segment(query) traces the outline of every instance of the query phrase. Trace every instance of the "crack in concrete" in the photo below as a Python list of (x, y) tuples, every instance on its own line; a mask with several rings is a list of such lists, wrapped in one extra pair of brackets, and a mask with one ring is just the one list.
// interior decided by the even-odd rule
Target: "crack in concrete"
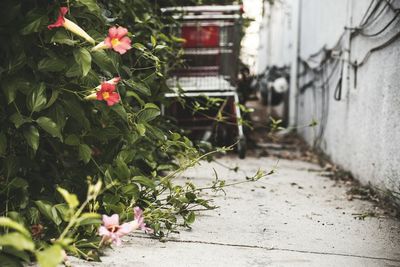
[[(338, 256), (358, 258), (376, 260), (396, 262), (400, 262), (400, 259), (396, 259), (381, 257), (365, 256), (361, 255), (341, 253), (327, 252), (304, 250), (284, 248), (273, 247), (269, 247), (254, 245), (237, 244), (217, 242), (206, 241), (194, 240), (184, 240), (168, 239), (167, 242), (182, 243), (188, 243), (201, 244), (212, 245), (223, 246), (236, 247), (247, 248), (260, 249), (272, 251), (272, 250), (281, 251), (294, 252), (308, 254), (325, 255)], [(151, 239), (157, 239), (150, 237), (144, 237), (136, 236), (136, 238)]]

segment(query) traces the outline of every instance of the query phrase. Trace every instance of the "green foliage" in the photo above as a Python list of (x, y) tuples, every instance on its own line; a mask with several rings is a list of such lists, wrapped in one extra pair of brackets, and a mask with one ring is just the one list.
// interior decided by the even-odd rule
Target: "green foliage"
[[(21, 266), (21, 263), (36, 259), (40, 266), (55, 266), (64, 260), (64, 252), (91, 260), (99, 260), (99, 250), (102, 246), (98, 231), (101, 214), (119, 214), (122, 221), (132, 220), (134, 206), (143, 208), (147, 225), (154, 229), (155, 236), (163, 238), (179, 226), (189, 227), (195, 220), (194, 210), (215, 208), (199, 195), (202, 189), (189, 182), (184, 185), (177, 185), (172, 181), (178, 173), (196, 164), (200, 159), (207, 158), (213, 153), (202, 155), (196, 147), (161, 114), (159, 106), (165, 102), (164, 93), (168, 91), (166, 79), (179, 60), (181, 39), (167, 34), (169, 28), (176, 23), (172, 18), (158, 16), (157, 6), (146, 0), (109, 1), (101, 0), (64, 0), (51, 5), (45, 0), (27, 1), (1, 0), (0, 7), (0, 119), (0, 217), (0, 261), (3, 266)], [(123, 56), (111, 49), (94, 51), (91, 43), (77, 36), (76, 31), (69, 31), (61, 27), (50, 30), (46, 27), (57, 18), (60, 6), (69, 6), (66, 18), (76, 23), (99, 43), (104, 40), (110, 27), (118, 25), (128, 28), (133, 47)], [(84, 99), (95, 91), (99, 83), (115, 77), (121, 77), (116, 89), (122, 101), (110, 107), (103, 101)], [(219, 179), (210, 189), (218, 191), (226, 184)]]
[[(119, 214), (122, 220), (132, 219), (133, 207), (138, 206), (145, 210), (146, 223), (155, 230), (155, 236), (163, 237), (182, 223), (188, 225), (194, 222), (194, 213), (189, 212), (192, 204), (210, 207), (206, 200), (199, 200), (198, 195), (182, 198), (186, 191), (177, 189), (172, 180), (178, 172), (193, 165), (201, 156), (190, 140), (175, 131), (173, 126), (162, 116), (159, 106), (165, 101), (163, 94), (169, 90), (165, 82), (169, 72), (176, 63), (180, 47), (179, 38), (168, 35), (168, 30), (175, 21), (171, 18), (161, 18), (154, 14), (161, 14), (152, 3), (145, 0), (112, 1), (80, 0), (60, 1), (50, 6), (46, 0), (28, 1), (3, 0), (0, 4), (0, 58), (0, 189), (0, 227), (0, 262), (10, 266), (20, 266), (19, 261), (29, 261), (35, 258), (41, 266), (55, 266), (63, 260), (63, 251), (88, 259), (97, 259), (100, 239), (96, 233), (101, 222), (99, 214)], [(98, 43), (104, 40), (110, 27), (119, 25), (127, 28), (132, 42), (132, 49), (122, 55), (110, 49), (93, 51), (93, 45), (78, 36), (75, 31), (60, 27), (49, 30), (47, 26), (56, 20), (60, 6), (69, 6), (66, 17), (81, 27)], [(102, 101), (84, 99), (102, 82), (115, 77), (122, 77), (116, 89), (121, 98), (120, 102), (111, 107)], [(165, 200), (165, 194), (175, 195)]]

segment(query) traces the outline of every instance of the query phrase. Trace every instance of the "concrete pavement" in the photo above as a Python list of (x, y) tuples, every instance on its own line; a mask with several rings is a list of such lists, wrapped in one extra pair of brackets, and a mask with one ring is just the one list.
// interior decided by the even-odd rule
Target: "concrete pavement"
[[(243, 184), (226, 188), (227, 195), (220, 194), (214, 197), (216, 205), (221, 207), (216, 210), (204, 212), (198, 215), (191, 231), (183, 230), (178, 234), (171, 236), (169, 242), (163, 243), (137, 232), (126, 238), (122, 246), (107, 250), (102, 263), (92, 263), (73, 260), (75, 266), (210, 266), (389, 266), (400, 266), (400, 221), (387, 216), (370, 202), (355, 199), (349, 202), (346, 195), (348, 187), (345, 182), (336, 182), (320, 175), (322, 171), (318, 165), (295, 160), (286, 160), (262, 157), (247, 157), (244, 161), (228, 155), (212, 163), (204, 163), (184, 173), (180, 179), (192, 178), (196, 184), (207, 185), (213, 180), (213, 167), (218, 173), (220, 178), (232, 182), (244, 180), (246, 175), (251, 176), (260, 168), (267, 171), (276, 166), (276, 173), (258, 182)], [(238, 166), (240, 171), (234, 173), (220, 164), (233, 167)], [(378, 216), (360, 219), (371, 211)]]

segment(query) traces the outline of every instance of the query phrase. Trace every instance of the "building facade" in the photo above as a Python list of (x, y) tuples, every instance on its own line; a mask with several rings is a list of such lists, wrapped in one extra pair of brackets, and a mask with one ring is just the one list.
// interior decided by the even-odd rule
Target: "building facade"
[[(400, 19), (399, 11), (400, 1), (360, 0), (281, 0), (271, 4), (269, 0), (264, 2), (264, 16), (260, 34), (260, 42), (258, 70), (261, 73), (266, 66), (287, 64), (291, 66), (290, 96), (289, 100), (290, 110), (290, 124), (296, 127), (298, 132), (309, 144), (317, 147), (330, 157), (332, 161), (351, 173), (364, 184), (370, 184), (383, 190), (390, 189), (398, 192), (400, 187)], [(314, 127), (306, 127), (313, 122), (318, 124)]]

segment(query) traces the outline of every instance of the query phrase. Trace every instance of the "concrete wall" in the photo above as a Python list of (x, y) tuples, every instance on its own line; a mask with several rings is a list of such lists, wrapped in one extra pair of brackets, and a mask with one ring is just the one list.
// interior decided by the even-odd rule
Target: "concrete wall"
[(291, 64), (293, 41), (292, 37), (294, 28), (293, 17), (293, 3), (297, 0), (287, 0), (285, 1), (277, 2), (273, 5), (271, 5), (266, 1), (264, 1), (263, 8), (263, 17), (260, 26), (259, 33), (260, 43), (258, 49), (257, 74), (260, 74), (264, 72), (267, 66), (275, 65), (280, 67)]
[[(293, 58), (291, 65), (293, 73), (299, 76), (292, 75), (291, 92), (293, 99), (290, 109), (295, 114), (291, 123), (297, 125), (299, 133), (312, 145), (318, 145), (336, 164), (349, 171), (364, 184), (370, 183), (383, 189), (400, 190), (400, 38), (387, 47), (372, 54), (365, 64), (358, 68), (356, 83), (354, 69), (348, 62), (360, 61), (371, 48), (383, 43), (400, 31), (400, 17), (382, 34), (373, 38), (366, 38), (359, 35), (350, 39), (350, 32), (344, 28), (358, 26), (372, 0), (282, 0), (275, 3), (272, 7), (265, 2), (264, 25), (260, 32), (259, 71), (272, 64), (285, 65)], [(394, 12), (389, 8), (385, 8), (382, 13), (365, 31), (371, 33), (377, 32), (394, 17)], [(322, 70), (318, 67), (325, 53), (316, 53), (323, 48), (333, 48), (336, 44), (337, 60), (329, 60)], [(316, 71), (306, 71), (303, 64), (299, 62), (299, 69), (295, 68), (298, 56)], [(339, 102), (334, 99), (334, 93), (337, 86), (341, 86), (343, 96)], [(319, 125), (314, 128), (304, 127), (315, 119)], [(392, 0), (394, 7), (400, 7), (400, 0)], [(312, 81), (314, 85), (305, 89), (304, 85)], [(298, 50), (293, 48), (298, 44)], [(330, 80), (326, 82), (328, 75)]]

